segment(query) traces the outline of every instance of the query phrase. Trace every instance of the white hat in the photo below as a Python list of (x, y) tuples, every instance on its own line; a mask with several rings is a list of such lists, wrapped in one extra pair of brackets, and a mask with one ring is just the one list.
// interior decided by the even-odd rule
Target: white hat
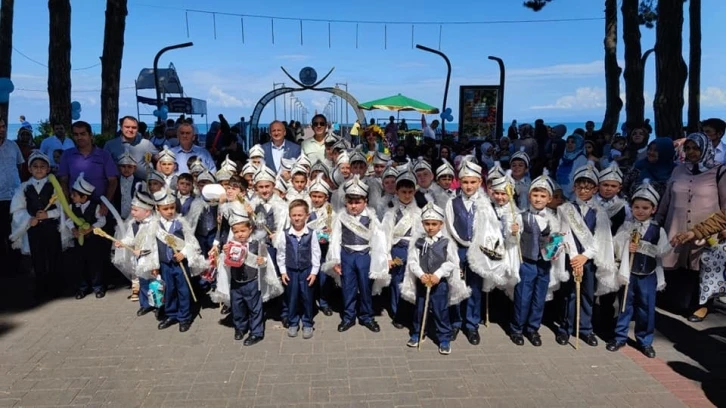
[(124, 153), (118, 157), (117, 165), (131, 165), (135, 166), (137, 165), (137, 161), (132, 157), (129, 150), (125, 149)]
[(88, 196), (92, 195), (95, 189), (95, 187), (87, 181), (85, 180), (84, 176), (84, 172), (81, 172), (78, 176), (73, 185), (72, 189), (78, 192)]
[(365, 154), (360, 150), (359, 149), (355, 149), (352, 155), (350, 155), (350, 162), (351, 164), (355, 162), (362, 162), (367, 163), (367, 158)]
[(244, 176), (248, 174), (250, 174), (254, 175), (258, 170), (258, 168), (250, 161), (248, 161), (242, 168), (241, 175)]
[(197, 182), (203, 181), (207, 181), (211, 183), (216, 183), (217, 181), (216, 177), (210, 172), (206, 169), (197, 175)]
[(308, 169), (298, 163), (294, 165), (291, 171), (291, 175), (300, 174), (302, 174), (306, 176), (308, 175)]
[(257, 144), (250, 148), (248, 153), (250, 158), (259, 157), (265, 158), (264, 157), (264, 151), (261, 145)]
[(237, 163), (231, 160), (227, 154), (225, 159), (221, 164), (220, 169), (226, 169), (233, 173), (237, 173)]
[(647, 200), (651, 202), (654, 206), (658, 205), (660, 199), (660, 195), (656, 190), (650, 183), (650, 179), (646, 178), (637, 188), (632, 197), (631, 201), (637, 198)]
[(373, 158), (373, 164), (376, 165), (387, 165), (391, 159), (390, 155), (380, 152), (376, 152)]
[(311, 167), (311, 162), (309, 158), (303, 153), (304, 154), (301, 154), (297, 160), (297, 165), (308, 167)]
[(327, 176), (325, 177), (330, 177), (330, 171), (331, 171), (327, 164), (326, 164), (322, 161), (318, 159), (311, 167), (310, 170), (311, 175), (314, 172), (321, 172)]
[(282, 194), (287, 193), (287, 192), (289, 188), (288, 184), (282, 178), (278, 178), (275, 182), (275, 184), (274, 189), (279, 190)]
[(324, 140), (324, 143), (329, 144), (333, 144), (337, 143), (339, 139), (338, 138), (332, 131), (329, 131)]
[(236, 201), (227, 207), (228, 209), (228, 222), (230, 226), (235, 225), (241, 223), (249, 223), (250, 219), (248, 214), (246, 210), (241, 203)]
[(253, 178), (253, 183), (256, 184), (260, 182), (267, 181), (273, 183), (276, 181), (276, 176), (273, 170), (263, 165), (255, 174)]
[(48, 156), (43, 153), (39, 150), (33, 150), (27, 161), (28, 165), (32, 164), (33, 161), (37, 160), (41, 160), (45, 161), (50, 167), (50, 160)]
[(310, 185), (308, 189), (310, 193), (314, 192), (318, 192), (326, 194), (326, 195), (330, 195), (330, 187), (327, 182), (323, 181), (323, 174), (321, 171), (316, 177)]
[(281, 171), (286, 170), (290, 171), (293, 167), (295, 164), (295, 159), (282, 158), (281, 161), (280, 165)]
[(137, 191), (134, 197), (131, 202), (131, 206), (149, 210), (153, 209), (156, 203), (153, 197), (146, 192), (142, 191)]
[(475, 177), (482, 178), (482, 168), (476, 162), (474, 156), (467, 156), (460, 162), (459, 179), (466, 177)]
[(433, 173), (431, 166), (428, 162), (421, 157), (419, 157), (416, 161), (414, 165), (413, 170), (415, 172), (426, 170)]
[(534, 179), (530, 185), (529, 192), (536, 188), (544, 189), (548, 191), (552, 195), (556, 189), (554, 181), (549, 177), (549, 171), (545, 168), (542, 175)]
[(176, 198), (173, 194), (171, 190), (167, 188), (163, 188), (156, 192), (153, 196), (157, 206), (172, 204), (176, 204)]
[(344, 139), (340, 139), (336, 141), (336, 142), (332, 147), (333, 150), (347, 150), (351, 147), (349, 143)]
[(444, 210), (432, 202), (429, 202), (423, 207), (421, 217), (422, 221), (431, 220), (442, 221), (443, 223), (445, 215)]
[(159, 154), (158, 158), (158, 162), (172, 162), (176, 163), (176, 157), (174, 153), (170, 150), (169, 150), (167, 146), (164, 146), (162, 151)]
[(368, 191), (368, 187), (365, 183), (361, 181), (357, 174), (350, 179), (344, 183), (343, 187), (345, 195), (349, 195), (367, 197)]
[(215, 178), (219, 181), (226, 181), (230, 179), (236, 172), (231, 171), (231, 169), (223, 167), (215, 173)]
[(595, 184), (599, 184), (599, 174), (592, 161), (588, 161), (587, 164), (575, 170), (572, 180), (576, 181), (583, 178), (593, 181)]
[(198, 156), (191, 164), (189, 167), (189, 172), (193, 175), (197, 175), (201, 173), (206, 170), (206, 167), (202, 161)]
[(525, 148), (526, 147), (522, 146), (519, 151), (515, 152), (510, 158), (510, 163), (514, 160), (521, 160), (525, 162), (526, 167), (530, 168), (529, 167), (530, 163), (530, 159), (529, 156), (525, 152)]
[(392, 177), (397, 177), (399, 172), (398, 172), (397, 168), (390, 165), (388, 165), (384, 170), (382, 174), (382, 180), (383, 178)]
[(487, 176), (489, 180), (492, 180), (499, 177), (503, 177), (505, 176), (505, 172), (501, 166), (501, 164), (499, 161), (495, 161), (493, 166), (489, 169), (488, 174)]
[(351, 161), (350, 157), (347, 152), (348, 151), (342, 151), (337, 157), (335, 165), (338, 166), (341, 164), (347, 163), (351, 163)]
[(167, 184), (165, 178), (163, 174), (156, 170), (154, 170), (148, 173), (148, 181), (153, 181), (151, 180), (157, 181), (163, 184)]
[(417, 181), (414, 173), (408, 169), (406, 169), (406, 170), (398, 172), (396, 179), (396, 185), (398, 186), (399, 183), (406, 180), (412, 182), (415, 186)]
[(455, 175), (455, 171), (453, 166), (445, 159), (442, 159), (443, 163), (436, 170), (436, 177), (437, 179), (441, 177), (441, 176), (448, 175), (453, 177)]
[(605, 181), (614, 181), (619, 183), (623, 183), (623, 175), (617, 162), (612, 162), (610, 166), (602, 170), (599, 175), (599, 182), (601, 183)]
[(513, 180), (511, 177), (511, 170), (507, 170), (504, 176), (495, 178), (491, 180), (491, 184), (490, 191), (507, 191), (507, 186), (514, 186)]

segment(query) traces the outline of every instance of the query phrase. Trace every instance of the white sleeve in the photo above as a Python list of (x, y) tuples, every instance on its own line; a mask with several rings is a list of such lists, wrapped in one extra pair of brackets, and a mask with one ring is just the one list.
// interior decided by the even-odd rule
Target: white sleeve
[(57, 208), (52, 210), (47, 211), (47, 215), (48, 219), (56, 219), (60, 218), (60, 210)]
[[(287, 274), (286, 267), (286, 239), (276, 239), (277, 243), (277, 251), (276, 260), (280, 275)], [(285, 233), (284, 230), (280, 232)], [(280, 236), (278, 235), (276, 238)]]
[(317, 232), (311, 229), (310, 232), (313, 236), (311, 240), (311, 252), (312, 260), (311, 258), (312, 266), (311, 275), (318, 275), (320, 268), (320, 260), (322, 252), (320, 246), (319, 242), (317, 238)]
[(420, 266), (419, 262), (420, 256), (420, 250), (414, 247), (412, 255), (409, 249), (409, 258), (407, 263), (407, 267), (416, 277), (420, 279), (424, 274), (424, 272)]
[(96, 206), (95, 215), (97, 219), (95, 223), (91, 226), (94, 228), (103, 228), (106, 224), (106, 217), (100, 214), (100, 205)]
[(455, 244), (450, 239), (447, 249), (447, 261), (442, 264), (440, 268), (433, 274), (440, 279), (450, 277), (452, 273), (454, 273), (459, 266), (459, 262), (458, 253)]

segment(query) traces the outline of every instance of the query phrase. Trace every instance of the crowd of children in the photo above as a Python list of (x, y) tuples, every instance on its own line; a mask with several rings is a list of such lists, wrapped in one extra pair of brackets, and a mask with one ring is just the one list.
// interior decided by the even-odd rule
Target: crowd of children
[[(472, 155), (464, 158), (456, 169), (446, 161), (435, 170), (425, 159), (395, 164), (383, 152), (364, 154), (332, 135), (325, 140), (329, 160), (312, 162), (303, 155), (296, 160), (282, 159), (279, 175), (264, 165), (264, 152), (258, 145), (249, 150), (250, 160), (241, 168), (226, 159), (214, 175), (198, 160), (190, 159), (188, 173), (176, 174), (175, 154), (164, 148), (155, 160), (138, 163), (127, 152), (118, 161), (123, 179), (115, 205), (123, 219), (110, 234), (103, 232), (106, 222), (93, 195), (93, 187), (81, 174), (70, 189), (70, 205), (49, 174), (51, 159), (36, 151), (28, 161), (32, 178), (21, 186), (12, 202), (14, 244), (32, 257), (37, 277), (53, 280), (65, 248), (78, 270), (76, 299), (94, 291), (97, 298), (103, 297), (104, 247), (114, 240), (112, 262), (133, 283), (131, 300), (139, 300), (138, 317), (155, 311), (161, 330), (177, 324), (180, 332), (189, 330), (203, 298), (219, 303), (234, 325), (234, 338), (249, 346), (265, 339), (265, 311), (275, 298), (288, 336), (309, 339), (314, 336), (316, 311), (332, 316), (330, 301), (338, 286), (343, 296), (338, 332), (345, 332), (358, 323), (373, 332), (380, 331), (372, 299), (388, 286), (386, 304), (395, 328), (410, 328), (407, 345), (416, 348), (426, 335), (434, 339), (441, 354), (449, 354), (460, 331), (472, 345), (480, 344), (479, 324), (489, 319), (489, 293), (501, 289), (513, 302), (508, 334), (515, 345), (522, 346), (526, 337), (534, 347), (543, 344), (539, 332), (546, 302), (558, 297), (561, 301), (556, 342), (566, 346), (577, 333), (586, 345), (598, 346), (593, 330), (593, 310), (597, 301), (612, 337), (606, 348), (614, 352), (625, 344), (631, 319), (636, 318), (636, 341), (644, 354), (653, 358), (655, 292), (664, 286), (659, 257), (670, 249), (665, 233), (652, 219), (661, 197), (646, 181), (628, 201), (619, 196), (623, 176), (615, 163), (600, 172), (590, 163), (574, 171), (574, 202), (563, 202), (561, 188), (546, 174), (531, 181), (527, 153), (514, 152), (507, 173), (496, 163), (485, 173)], [(150, 166), (147, 180), (133, 177), (137, 166)]]

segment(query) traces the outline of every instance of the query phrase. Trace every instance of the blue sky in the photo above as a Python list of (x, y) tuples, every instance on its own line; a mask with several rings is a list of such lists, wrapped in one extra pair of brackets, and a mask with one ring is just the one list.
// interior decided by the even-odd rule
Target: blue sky
[[(445, 76), (445, 63), (437, 56), (411, 48), (411, 25), (387, 25), (387, 49), (384, 49), (384, 24), (360, 24), (358, 49), (355, 45), (355, 23), (332, 23), (330, 49), (328, 45), (328, 23), (303, 22), (304, 45), (300, 44), (300, 22), (275, 20), (275, 45), (271, 40), (270, 19), (244, 18), (245, 40), (242, 44), (240, 17), (217, 15), (215, 40), (212, 15), (188, 12), (189, 38), (187, 32), (185, 9), (304, 18), (391, 21), (461, 21), (524, 20), (603, 17), (603, 0), (556, 0), (538, 14), (522, 7), (521, 0), (442, 1), (419, 0), (350, 2), (340, 1), (292, 1), (256, 2), (225, 0), (129, 0), (121, 83), (121, 114), (136, 114), (134, 81), (142, 67), (151, 67), (155, 53), (164, 46), (193, 40), (194, 47), (168, 52), (161, 60), (160, 67), (174, 62), (187, 95), (207, 100), (212, 122), (218, 112), (233, 118), (248, 117), (259, 98), (272, 88), (272, 83), (287, 81), (279, 66), (284, 66), (295, 76), (303, 66), (313, 66), (321, 77), (334, 65), (335, 70), (325, 84), (347, 83), (349, 91), (361, 102), (400, 93), (441, 108)], [(541, 117), (548, 121), (602, 121), (605, 100), (602, 62), (604, 22), (600, 21), (443, 26), (441, 49), (453, 62), (448, 104), (457, 120), (459, 85), (497, 84), (498, 67), (487, 55), (503, 57), (507, 67), (504, 120), (518, 119), (520, 123)], [(726, 8), (717, 0), (703, 0), (702, 116), (722, 116), (726, 103), (726, 80), (720, 23), (726, 19)], [(72, 62), (74, 69), (98, 65), (103, 43), (105, 0), (86, 0), (72, 2)], [(47, 116), (47, 68), (13, 52), (13, 79), (16, 90), (11, 96), (10, 123), (23, 113), (33, 124)], [(15, 1), (14, 48), (33, 59), (47, 65), (48, 17), (46, 0)], [(100, 122), (100, 66), (72, 71), (73, 99), (82, 103), (82, 118), (92, 123)], [(439, 25), (417, 25), (415, 29), (415, 42), (434, 48), (438, 47)], [(330, 94), (305, 92), (297, 95), (311, 112), (324, 109)], [(655, 58), (650, 58), (646, 68), (646, 113), (650, 117), (655, 84)], [(654, 30), (642, 29), (643, 50), (654, 45)], [(270, 103), (262, 114), (262, 123), (273, 119), (273, 109)], [(377, 111), (372, 116), (385, 118), (389, 113)], [(150, 113), (154, 108), (141, 106), (141, 113)], [(623, 55), (622, 38), (619, 34), (619, 56)], [(684, 54), (688, 53), (686, 20)], [(278, 117), (282, 119), (282, 106), (278, 105)]]

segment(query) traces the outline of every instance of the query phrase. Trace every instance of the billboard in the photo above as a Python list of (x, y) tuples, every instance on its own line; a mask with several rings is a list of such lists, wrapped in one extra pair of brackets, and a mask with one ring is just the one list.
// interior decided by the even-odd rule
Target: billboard
[(459, 135), (465, 135), (472, 139), (496, 139), (497, 133), (497, 117), (500, 86), (496, 85), (461, 85), (460, 89), (459, 112)]

